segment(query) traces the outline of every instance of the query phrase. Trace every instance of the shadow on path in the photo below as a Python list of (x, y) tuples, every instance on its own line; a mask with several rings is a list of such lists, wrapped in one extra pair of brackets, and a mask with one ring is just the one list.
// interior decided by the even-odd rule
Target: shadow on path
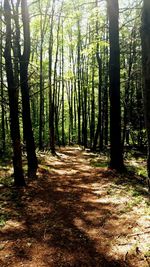
[[(124, 233), (129, 229), (125, 218), (119, 219), (121, 215), (117, 213), (119, 204), (110, 200), (106, 192), (110, 184), (109, 178), (105, 174), (105, 170), (95, 169), (89, 165), (90, 156), (84, 155), (80, 149), (69, 148), (67, 151), (63, 149), (59, 151), (59, 159), (43, 158), (39, 169), (38, 180), (31, 183), (28, 188), (16, 193), (13, 197), (11, 192), (4, 210), (11, 212), (11, 218), (1, 232), (1, 240), (4, 247), (0, 252), (2, 255), (0, 263), (3, 267), (8, 266), (15, 267), (19, 266), (38, 267), (46, 266), (53, 267), (109, 267), (130, 266), (129, 262), (125, 261), (124, 255), (118, 254), (114, 247), (116, 238)], [(129, 224), (135, 226), (135, 218), (131, 218)], [(48, 169), (44, 169), (46, 165)]]

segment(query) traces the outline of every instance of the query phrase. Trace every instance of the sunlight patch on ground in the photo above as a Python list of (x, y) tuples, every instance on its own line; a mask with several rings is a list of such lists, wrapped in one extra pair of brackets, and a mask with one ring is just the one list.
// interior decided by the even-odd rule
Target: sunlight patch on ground
[(83, 194), (81, 198), (81, 202), (86, 203), (90, 203), (88, 204), (92, 203), (96, 203), (98, 201), (96, 200), (100, 200), (95, 196), (91, 195), (91, 193), (84, 193), (83, 191)]
[(78, 218), (75, 218), (73, 222), (74, 222), (74, 225), (80, 229), (84, 229), (84, 227), (82, 227), (86, 225), (84, 223), (82, 219), (81, 221), (81, 219), (77, 217)]
[[(88, 159), (83, 158), (79, 158), (77, 162), (79, 163), (83, 163), (85, 167), (85, 164), (88, 164)], [(87, 166), (92, 167), (90, 165)]]
[(104, 193), (106, 193), (106, 189), (107, 191), (109, 187), (109, 184), (103, 184), (99, 182), (97, 183), (92, 183), (91, 186), (92, 191), (95, 195), (100, 196)]
[[(85, 178), (90, 177), (90, 173), (91, 175), (90, 171), (88, 172), (84, 172), (82, 175), (82, 177), (87, 177)], [(78, 172), (79, 172), (79, 171), (78, 170)]]
[[(54, 190), (60, 192), (64, 192), (64, 189), (60, 187), (58, 187)], [(65, 189), (65, 191), (66, 191), (66, 190)]]
[(143, 216), (138, 219), (140, 220), (137, 220), (137, 221), (140, 226), (144, 226), (145, 228), (149, 229), (150, 232), (150, 215), (143, 215)]
[[(78, 188), (85, 189), (89, 189), (90, 191), (91, 186), (90, 188), (90, 184), (85, 185), (87, 184), (80, 184), (82, 185), (77, 185)], [(82, 202), (82, 199), (81, 200)]]
[(89, 170), (91, 170), (91, 167), (89, 165), (81, 164), (75, 164), (75, 167), (79, 169), (77, 170), (84, 171), (82, 172)]
[(8, 231), (17, 231), (17, 230), (21, 231), (26, 229), (25, 222), (26, 221), (21, 221), (21, 222), (14, 220), (8, 220), (3, 228), (1, 229), (2, 233), (4, 233)]
[(75, 218), (74, 220), (74, 224), (77, 228), (85, 233), (90, 238), (94, 236), (94, 237), (98, 235), (99, 231), (99, 228), (94, 227), (94, 228), (90, 226), (90, 222), (89, 220), (89, 225), (84, 222), (84, 220), (82, 220), (79, 218)]
[(57, 174), (62, 175), (73, 175), (79, 172), (77, 171), (79, 170), (69, 169), (60, 169), (62, 170), (58, 169), (60, 170), (52, 169), (50, 170)]
[(69, 156), (59, 152), (57, 152), (58, 157), (61, 159), (67, 159), (71, 157)]
[(61, 162), (57, 161), (53, 161), (52, 165), (53, 167), (58, 166), (62, 166), (65, 165)]

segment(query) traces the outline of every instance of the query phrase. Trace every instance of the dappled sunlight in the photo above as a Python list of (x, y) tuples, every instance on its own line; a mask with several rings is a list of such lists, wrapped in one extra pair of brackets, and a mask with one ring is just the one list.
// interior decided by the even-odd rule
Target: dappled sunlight
[[(139, 216), (136, 220), (139, 226), (145, 227), (144, 228), (149, 230), (150, 232), (150, 214), (148, 215), (144, 215), (144, 213), (140, 215), (142, 215), (139, 219)], [(137, 214), (139, 214), (138, 210), (139, 211), (138, 207), (137, 206)]]
[[(150, 213), (147, 196), (140, 195), (139, 191), (135, 193), (135, 190), (132, 185), (126, 183), (119, 184), (120, 177), (103, 167), (96, 168), (90, 164), (91, 160), (89, 153), (80, 149), (72, 148), (68, 149), (62, 148), (58, 157), (51, 157), (51, 155), (43, 156), (38, 169), (38, 179), (33, 181), (23, 190), (19, 193), (8, 192), (7, 200), (3, 207), (4, 219), (7, 212), (11, 215), (8, 219), (6, 215), (6, 220), (2, 229), (2, 240), (3, 250), (2, 266), (14, 266), (35, 267), (37, 262), (40, 266), (48, 266), (52, 267), (65, 266), (85, 266), (89, 267), (94, 266), (104, 266), (108, 267), (117, 266), (124, 266), (125, 261), (129, 267), (148, 267), (145, 263), (145, 257), (142, 263), (139, 258), (140, 266), (133, 265), (138, 256), (137, 253), (137, 247), (145, 255), (149, 252), (150, 236)], [(2, 188), (4, 194), (7, 190)], [(13, 202), (9, 201), (13, 198)], [(8, 254), (8, 258), (4, 257)], [(12, 265), (14, 261), (16, 265)]]
[(79, 170), (69, 169), (65, 169), (59, 170), (51, 169), (51, 171), (57, 174), (62, 175), (73, 175), (79, 172), (77, 171)]
[(9, 232), (15, 231), (19, 231), (26, 230), (25, 221), (21, 221), (20, 223), (20, 221), (12, 220), (7, 220), (7, 222), (4, 227), (3, 227), (1, 231), (2, 231), (2, 234)]
[(81, 163), (77, 164), (76, 162), (75, 167), (75, 168), (81, 171), (82, 172), (86, 171), (91, 170), (91, 167), (87, 165), (83, 164), (79, 164)]

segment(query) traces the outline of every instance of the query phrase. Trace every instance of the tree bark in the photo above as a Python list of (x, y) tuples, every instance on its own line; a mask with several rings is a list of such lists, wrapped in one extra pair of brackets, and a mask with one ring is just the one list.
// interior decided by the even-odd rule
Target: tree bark
[(149, 108), (150, 100), (150, 1), (148, 0), (144, 0), (143, 4), (142, 21), (141, 33), (142, 49), (142, 55), (143, 75), (144, 84), (143, 89), (144, 101), (145, 115), (145, 122), (147, 131), (148, 147), (147, 167), (148, 173), (148, 187), (150, 192), (150, 106)]
[(94, 145), (94, 141), (95, 125), (95, 59), (93, 56), (92, 63), (92, 76), (91, 74), (92, 78), (91, 83), (92, 83), (91, 98), (91, 111), (90, 118), (91, 116), (90, 125), (90, 145), (92, 149), (93, 147), (93, 150), (96, 150), (97, 140), (98, 138), (95, 134), (96, 138), (95, 143)]
[(54, 110), (55, 112), (54, 103), (53, 91), (52, 80), (52, 61), (53, 55), (52, 57), (53, 49), (53, 32), (54, 14), (55, 0), (53, 0), (52, 4), (51, 19), (50, 29), (49, 46), (49, 125), (50, 143), (50, 149), (52, 154), (55, 154), (55, 137), (54, 120)]
[(109, 29), (110, 51), (110, 64), (109, 68), (110, 90), (110, 167), (114, 169), (119, 170), (123, 169), (123, 157), (122, 153), (121, 136), (121, 119), (120, 96), (120, 58), (119, 35), (119, 25), (118, 21), (119, 17), (119, 11), (118, 0), (108, 0), (107, 3), (108, 10), (109, 24)]
[(21, 148), (20, 135), (19, 123), (18, 110), (18, 90), (15, 84), (15, 80), (14, 77), (12, 60), (11, 55), (11, 30), (12, 32), (11, 25), (11, 12), (10, 5), (8, 0), (4, 0), (4, 8), (5, 14), (4, 12), (5, 17), (6, 27), (6, 40), (4, 58), (5, 56), (5, 62), (6, 72), (8, 87), (9, 102), (10, 112), (10, 126), (11, 134), (13, 149), (13, 155), (14, 177), (14, 181), (16, 186), (24, 186), (25, 184), (24, 175), (23, 177), (22, 160)]
[(61, 55), (61, 70), (62, 86), (62, 100), (61, 98), (62, 104), (62, 146), (65, 146), (65, 124), (64, 126), (65, 121), (65, 117), (64, 102), (64, 25), (62, 21), (62, 34), (61, 38), (62, 40)]
[(20, 80), (21, 84), (22, 102), (22, 112), (23, 118), (24, 132), (24, 136), (26, 143), (27, 154), (28, 166), (28, 175), (31, 179), (35, 177), (38, 165), (35, 150), (35, 146), (31, 120), (30, 103), (29, 91), (28, 78), (28, 69), (30, 54), (30, 37), (29, 18), (28, 9), (26, 0), (22, 0), (21, 3), (21, 10), (23, 25), (24, 46), (23, 54), (19, 56), (20, 62)]
[(77, 79), (78, 83), (77, 81), (78, 87), (78, 143), (80, 146), (81, 142), (81, 66), (80, 68), (81, 60), (81, 37), (80, 22), (79, 19), (77, 24), (78, 30), (78, 36), (77, 53)]
[[(1, 32), (0, 41), (0, 80), (1, 86), (0, 84), (1, 94), (1, 124), (2, 132), (1, 136), (2, 142), (2, 153), (6, 152), (5, 151), (6, 145), (6, 141), (5, 124), (5, 111), (4, 98), (4, 94), (3, 77), (3, 39), (2, 34)], [(0, 22), (0, 30), (2, 33), (2, 19)], [(2, 2), (1, 4), (1, 10), (2, 8)]]
[(42, 9), (42, 0), (39, 0), (40, 21), (40, 106), (39, 111), (40, 109), (39, 116), (39, 149), (42, 150), (43, 150), (44, 134), (44, 129), (45, 123), (44, 118), (45, 120), (44, 107), (44, 91), (43, 93), (44, 85), (43, 68), (43, 45), (47, 28), (47, 15), (49, 8), (49, 0), (47, 0), (46, 6), (46, 10), (43, 18)]

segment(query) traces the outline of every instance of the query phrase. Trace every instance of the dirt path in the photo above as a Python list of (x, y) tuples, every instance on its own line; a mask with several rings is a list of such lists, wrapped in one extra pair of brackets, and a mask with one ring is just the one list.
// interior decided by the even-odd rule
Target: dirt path
[(104, 167), (98, 168), (94, 168), (90, 163), (95, 156), (78, 148), (68, 148), (66, 149), (61, 149), (55, 158), (48, 155), (40, 156), (40, 164), (37, 181), (31, 182), (26, 189), (22, 189), (18, 194), (14, 189), (2, 188), (2, 192), (5, 199), (2, 206), (3, 212), (7, 212), (8, 216), (7, 222), (1, 231), (0, 238), (1, 242), (0, 249), (0, 266), (4, 267), (8, 266), (15, 267), (81, 267), (103, 267), (108, 266), (112, 267), (123, 266), (146, 267), (150, 266), (149, 261), (149, 256), (143, 253), (150, 250), (146, 246), (150, 246), (150, 217), (143, 212), (146, 206), (147, 197), (143, 196), (140, 213), (136, 202), (132, 207), (128, 207), (128, 203), (135, 199), (127, 191), (128, 187), (117, 183), (118, 179), (115, 175)]

